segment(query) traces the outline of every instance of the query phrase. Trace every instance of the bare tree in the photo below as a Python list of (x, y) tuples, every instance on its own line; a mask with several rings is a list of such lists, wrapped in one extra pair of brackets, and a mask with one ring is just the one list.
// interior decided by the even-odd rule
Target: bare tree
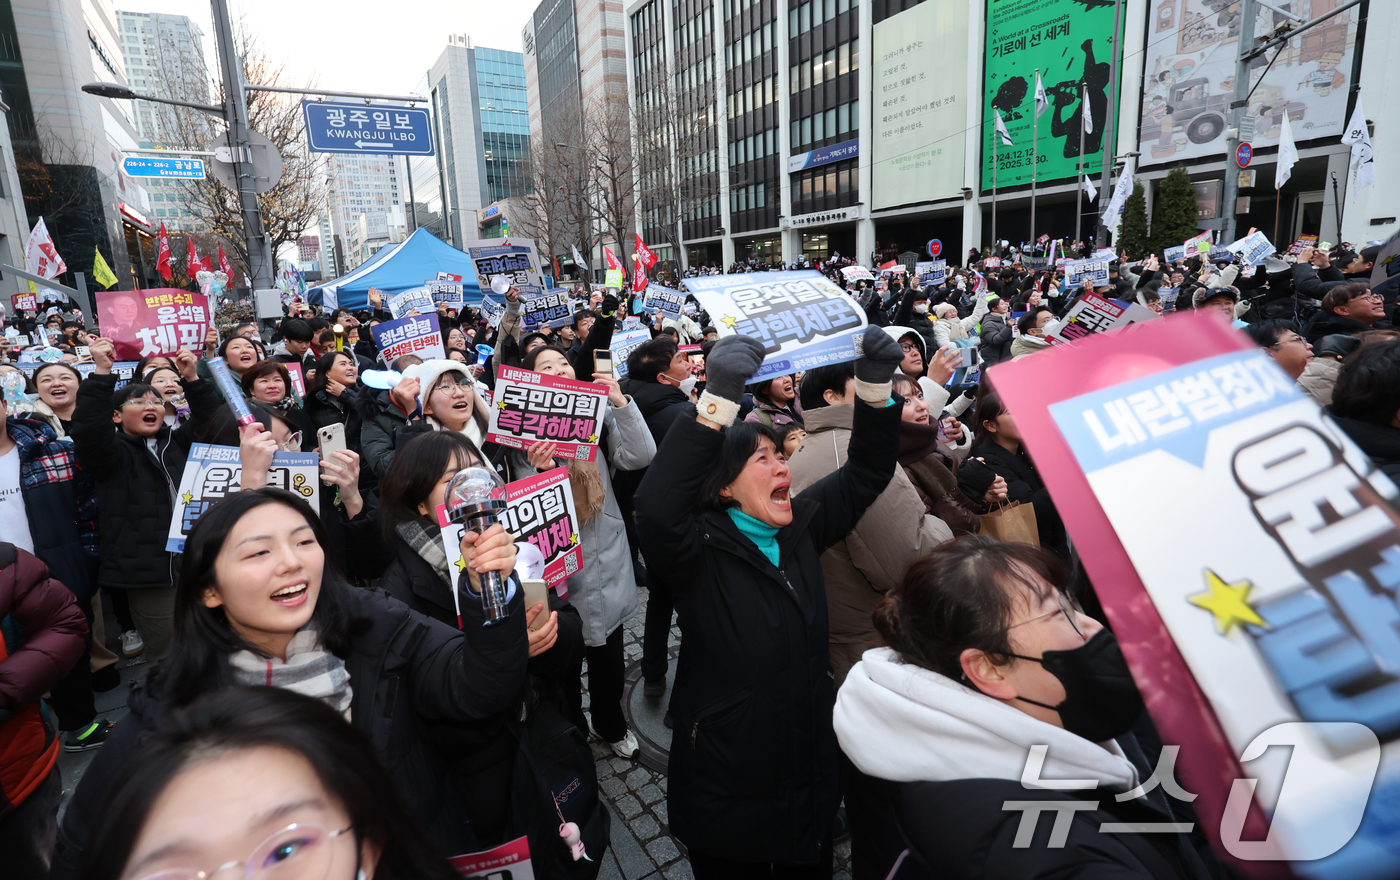
[[(287, 94), (253, 91), (247, 94), (249, 128), (271, 140), (283, 157), (283, 174), (278, 184), (258, 197), (271, 254), (277, 254), (284, 244), (294, 243), (315, 221), (326, 205), (326, 183), (321, 161), (306, 148), (303, 116), (299, 101)], [(198, 224), (216, 237), (245, 266), (249, 261), (238, 194), (211, 178), (189, 182), (187, 208)], [(223, 120), (194, 110), (172, 107), (168, 116), (173, 148), (202, 150), (227, 142)], [(293, 86), (284, 64), (271, 59), (262, 49), (244, 22), (240, 22), (235, 38), (247, 83)], [(188, 78), (162, 72), (164, 94), (184, 100), (205, 101)], [(216, 88), (211, 103), (223, 105), (224, 97), (222, 86)], [(314, 88), (314, 79), (301, 85)]]
[(636, 169), (631, 133), (629, 104), (625, 99), (612, 97), (584, 117), (585, 158), (591, 168), (590, 172), (594, 185), (590, 203), (595, 217), (603, 230), (611, 234), (622, 259), (629, 252), (630, 232), (635, 228), (636, 196), (634, 185)]

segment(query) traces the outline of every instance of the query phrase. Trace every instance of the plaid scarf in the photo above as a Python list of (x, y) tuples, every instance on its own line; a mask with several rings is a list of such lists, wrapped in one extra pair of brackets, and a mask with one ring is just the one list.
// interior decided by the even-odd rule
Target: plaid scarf
[(99, 554), (99, 537), (97, 531), (97, 496), (95, 482), (89, 473), (81, 468), (75, 456), (71, 438), (59, 439), (50, 425), (40, 419), (12, 417), (6, 421), (5, 428), (18, 448), (22, 490), (32, 490), (49, 484), (73, 481), (77, 504), (76, 517), (83, 546), (93, 557)]
[(311, 629), (301, 629), (287, 645), (285, 662), (258, 654), (246, 649), (234, 653), (229, 659), (236, 684), (252, 686), (271, 686), (285, 689), (321, 700), (350, 720), (353, 694), (349, 675), (342, 660), (322, 648), (317, 632)]
[(448, 571), (448, 561), (441, 542), (441, 528), (420, 521), (411, 520), (396, 525), (396, 532), (420, 557), (432, 567), (444, 584), (451, 589), (454, 585)]

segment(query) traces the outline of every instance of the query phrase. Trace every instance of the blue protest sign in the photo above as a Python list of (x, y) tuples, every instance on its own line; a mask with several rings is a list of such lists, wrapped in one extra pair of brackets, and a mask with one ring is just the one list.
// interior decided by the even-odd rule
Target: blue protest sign
[(426, 109), (403, 106), (304, 101), (303, 108), (309, 149), (313, 152), (332, 153), (355, 153), (430, 156), (434, 154), (429, 113)]

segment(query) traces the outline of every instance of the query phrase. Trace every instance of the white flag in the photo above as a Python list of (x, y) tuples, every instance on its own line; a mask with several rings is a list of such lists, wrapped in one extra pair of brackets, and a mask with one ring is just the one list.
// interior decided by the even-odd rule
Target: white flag
[(1109, 202), (1104, 208), (1101, 217), (1101, 221), (1105, 227), (1112, 229), (1116, 225), (1118, 218), (1124, 209), (1127, 198), (1131, 195), (1133, 187), (1133, 178), (1129, 169), (1124, 168)]
[(1360, 96), (1358, 95), (1356, 105), (1346, 132), (1341, 139), (1341, 143), (1351, 145), (1350, 169), (1353, 179), (1352, 184), (1354, 193), (1359, 192), (1375, 183), (1376, 179), (1373, 153)]
[(1087, 88), (1082, 91), (1081, 107), (1083, 120), (1084, 130), (1086, 134), (1090, 134), (1094, 132), (1092, 115), (1090, 103), (1087, 99)]
[(1287, 110), (1283, 116), (1276, 170), (1275, 186), (1276, 190), (1281, 190), (1291, 176), (1291, 169), (1297, 161), (1298, 155), (1291, 129)]
[(587, 268), (586, 262), (581, 255), (576, 245), (571, 245), (571, 254), (576, 265), (582, 267)]
[(1098, 192), (1097, 189), (1090, 178), (1085, 177), (1083, 183), (1084, 192), (1091, 202), (1096, 200), (1098, 196)]
[(994, 128), (996, 133), (999, 137), (1003, 146), (1013, 146), (1013, 142), (1001, 116), (999, 110), (994, 109), (995, 119)]
[(1038, 117), (1049, 108), (1049, 102), (1038, 68), (1036, 74), (1036, 80), (1034, 100), (1035, 100), (1035, 116)]
[(27, 242), (25, 271), (50, 280), (67, 271), (66, 265), (58, 253), (46, 226), (44, 219), (40, 217), (32, 230)]

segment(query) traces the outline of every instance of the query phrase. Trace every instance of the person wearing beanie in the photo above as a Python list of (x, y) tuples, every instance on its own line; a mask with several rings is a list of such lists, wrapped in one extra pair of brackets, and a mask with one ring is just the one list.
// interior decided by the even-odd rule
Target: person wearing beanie
[(362, 427), (367, 448), (375, 450), (375, 460), (369, 463), (376, 473), (383, 473), (392, 461), (395, 452), (415, 433), (440, 430), (456, 431), (467, 437), (482, 456), (497, 465), (505, 456), (492, 456), (484, 449), (489, 417), (489, 408), (470, 366), (454, 360), (435, 359), (408, 366), (388, 395), (392, 404), (388, 411), (394, 422), (391, 434), (389, 420), (366, 420)]

